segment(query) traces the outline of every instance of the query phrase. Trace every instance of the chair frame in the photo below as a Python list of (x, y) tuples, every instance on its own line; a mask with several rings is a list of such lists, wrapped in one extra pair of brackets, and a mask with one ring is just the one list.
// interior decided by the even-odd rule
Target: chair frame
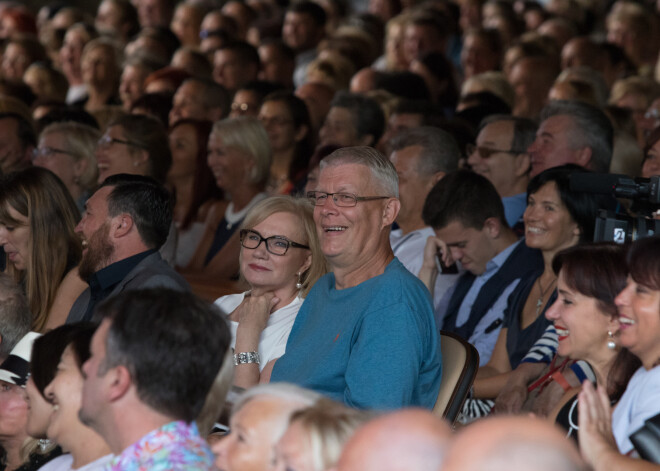
[[(463, 347), (465, 354), (461, 371), (457, 380), (453, 386), (451, 395), (448, 401), (444, 404), (436, 403), (433, 410), (435, 414), (439, 415), (453, 425), (462, 409), (471, 389), (479, 367), (479, 356), (478, 352), (474, 346), (461, 337), (453, 333), (445, 331), (440, 331), (440, 340), (443, 359), (443, 367), (450, 361), (457, 359), (450, 359), (447, 350), (447, 356), (443, 347), (446, 341), (450, 342), (455, 341), (459, 343)], [(446, 391), (447, 383), (441, 385), (438, 395), (440, 399), (440, 393)]]

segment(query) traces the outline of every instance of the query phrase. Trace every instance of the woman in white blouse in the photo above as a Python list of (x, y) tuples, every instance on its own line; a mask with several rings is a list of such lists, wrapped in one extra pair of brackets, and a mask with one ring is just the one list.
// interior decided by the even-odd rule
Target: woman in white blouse
[(326, 271), (326, 263), (320, 248), (312, 215), (312, 207), (306, 199), (296, 199), (286, 196), (274, 196), (259, 203), (247, 214), (240, 231), (241, 248), (240, 255), (241, 275), (250, 286), (249, 292), (220, 297), (215, 304), (228, 315), (233, 333), (234, 362), (236, 366), (234, 384), (246, 388), (269, 380), (275, 360), (284, 354), (286, 343), (293, 323), (305, 296), (313, 285)]

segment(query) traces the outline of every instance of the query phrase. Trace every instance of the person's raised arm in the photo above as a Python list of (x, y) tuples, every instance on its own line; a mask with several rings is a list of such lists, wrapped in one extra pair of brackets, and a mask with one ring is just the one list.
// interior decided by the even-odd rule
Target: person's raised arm
[(630, 458), (619, 453), (612, 431), (610, 402), (604, 387), (599, 386), (596, 390), (590, 381), (585, 381), (579, 396), (579, 404), (578, 408), (579, 426), (578, 434), (581, 454), (594, 471), (660, 471), (660, 466), (643, 460)]
[(433, 297), (436, 279), (439, 274), (436, 261), (438, 256), (442, 257), (442, 262), (447, 266), (453, 265), (454, 261), (445, 243), (437, 237), (428, 236), (424, 250), (423, 263), (417, 277), (422, 281)]
[[(230, 315), (231, 319), (238, 322), (235, 345), (234, 349), (236, 354), (252, 352), (258, 352), (260, 337), (267, 324), (268, 320), (273, 308), (279, 300), (273, 293), (269, 292), (256, 296), (247, 295), (242, 302)], [(258, 384), (260, 380), (260, 371), (258, 363), (242, 363), (235, 366), (234, 385), (246, 389)]]

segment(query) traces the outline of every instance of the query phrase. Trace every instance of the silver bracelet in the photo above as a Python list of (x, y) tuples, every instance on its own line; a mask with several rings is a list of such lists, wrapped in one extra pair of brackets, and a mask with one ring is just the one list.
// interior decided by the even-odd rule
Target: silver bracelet
[(254, 351), (250, 352), (245, 352), (235, 353), (233, 356), (235, 366), (242, 364), (249, 364), (253, 363), (259, 365), (260, 363), (260, 357), (258, 352)]

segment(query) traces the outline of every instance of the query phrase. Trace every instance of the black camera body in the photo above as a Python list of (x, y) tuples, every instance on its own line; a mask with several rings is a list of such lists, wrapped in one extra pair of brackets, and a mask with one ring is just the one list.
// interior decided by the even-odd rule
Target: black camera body
[(637, 216), (601, 209), (596, 219), (594, 238), (594, 242), (610, 241), (620, 244), (628, 243), (644, 237), (660, 234), (660, 220), (655, 219), (651, 216), (660, 206), (660, 176), (654, 176), (649, 179), (641, 178), (633, 178), (625, 175), (585, 173), (571, 175), (570, 180), (571, 190), (602, 194), (609, 194), (617, 198), (631, 199), (633, 203), (631, 209)]

